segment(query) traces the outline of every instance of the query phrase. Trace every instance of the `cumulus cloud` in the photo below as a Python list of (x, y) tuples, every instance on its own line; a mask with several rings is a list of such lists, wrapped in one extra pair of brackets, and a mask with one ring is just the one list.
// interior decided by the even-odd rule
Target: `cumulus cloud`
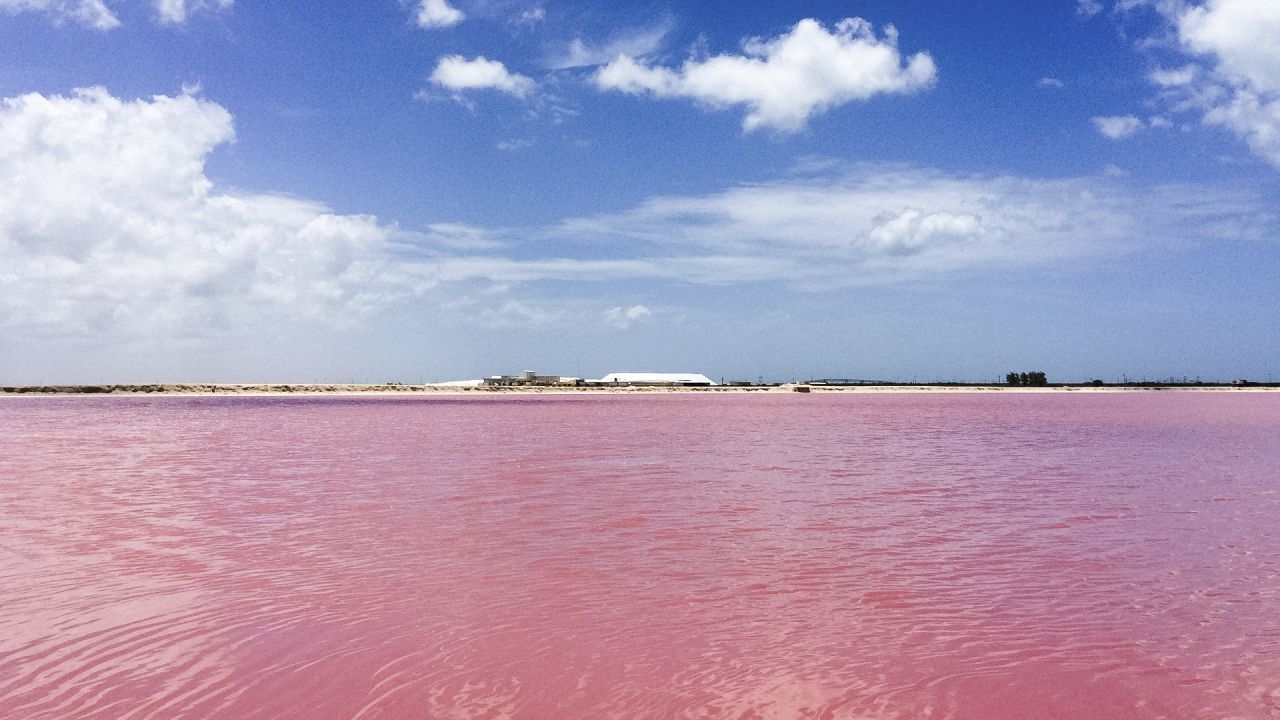
[(931, 56), (922, 52), (906, 58), (899, 52), (897, 31), (890, 25), (880, 38), (866, 20), (851, 18), (840, 21), (831, 31), (814, 19), (801, 20), (789, 32), (772, 39), (753, 38), (744, 42), (742, 54), (687, 59), (678, 70), (650, 64), (624, 53), (597, 72), (593, 78), (597, 88), (664, 98), (688, 98), (713, 108), (744, 106), (748, 110), (742, 126), (747, 132), (766, 127), (782, 132), (801, 131), (811, 117), (848, 103), (887, 93), (912, 93), (933, 85), (937, 69)]
[(1162, 96), (1173, 112), (1197, 112), (1204, 123), (1224, 128), (1242, 139), (1256, 155), (1280, 168), (1280, 3), (1264, 0), (1123, 0), (1116, 7), (1128, 11), (1142, 10), (1154, 12), (1165, 21), (1165, 29), (1172, 38), (1182, 59), (1188, 62), (1179, 67), (1158, 69), (1149, 75), (1151, 82), (1162, 89)]
[(488, 59), (482, 56), (469, 60), (459, 55), (441, 57), (430, 78), (431, 82), (441, 87), (460, 92), (467, 90), (491, 89), (521, 98), (527, 97), (536, 87), (535, 81), (523, 75), (509, 72), (502, 62)]
[(427, 269), (388, 264), (385, 249), (396, 231), (365, 215), (337, 215), (317, 203), (287, 197), (217, 192), (203, 171), (205, 157), (217, 146), (233, 139), (232, 115), (217, 104), (188, 95), (129, 101), (115, 98), (102, 88), (89, 88), (65, 97), (30, 94), (4, 100), (0, 107), (0, 326), (80, 336), (195, 333), (257, 323), (262, 316), (349, 320), (425, 289), (432, 283)]
[(1139, 118), (1131, 116), (1101, 116), (1090, 118), (1098, 132), (1109, 139), (1118, 140), (1130, 138), (1146, 127), (1145, 123)]
[(1260, 93), (1280, 93), (1280, 3), (1258, 0), (1211, 0), (1205, 4), (1189, 7), (1177, 17), (1177, 26), (1183, 44), (1196, 53), (1212, 56), (1216, 61), (1218, 71), (1235, 82)]
[[(1276, 166), (1280, 166), (1280, 3), (1257, 0), (1211, 0), (1203, 4), (1189, 7), (1176, 16), (1176, 25), (1182, 44), (1193, 53), (1208, 58), (1213, 82), (1220, 90), (1221, 98), (1206, 102), (1204, 121), (1227, 128), (1242, 138), (1254, 152)], [(1206, 92), (1202, 88), (1197, 97), (1208, 98), (1220, 93)]]
[(936, 212), (926, 212), (913, 208), (909, 208), (884, 216), (876, 222), (867, 235), (870, 247), (890, 255), (910, 255), (931, 247), (952, 242), (963, 242), (981, 235), (984, 231), (982, 220), (979, 216), (968, 213)]
[(444, 28), (451, 27), (460, 23), (465, 19), (465, 14), (449, 4), (447, 0), (422, 0), (417, 8), (416, 19), (418, 26), (425, 29)]

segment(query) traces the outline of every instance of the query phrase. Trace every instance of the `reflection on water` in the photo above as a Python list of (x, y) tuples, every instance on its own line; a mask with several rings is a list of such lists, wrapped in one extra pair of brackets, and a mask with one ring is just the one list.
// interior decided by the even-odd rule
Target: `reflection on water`
[(1123, 395), (670, 396), (460, 399), (22, 398), (0, 404), (0, 718), (976, 718), (1280, 718), (1280, 395), (1167, 393)]

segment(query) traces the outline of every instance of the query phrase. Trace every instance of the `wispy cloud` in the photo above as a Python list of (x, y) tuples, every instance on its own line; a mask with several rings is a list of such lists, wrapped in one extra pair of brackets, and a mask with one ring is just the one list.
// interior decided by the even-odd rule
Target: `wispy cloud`
[(1090, 118), (1098, 132), (1109, 139), (1120, 140), (1132, 137), (1145, 128), (1146, 124), (1141, 119), (1131, 116), (1099, 116)]
[(523, 10), (512, 18), (511, 22), (516, 25), (523, 26), (533, 26), (543, 22), (546, 18), (546, 12), (544, 6), (539, 5)]
[[(0, 12), (16, 13), (23, 12), (38, 12), (48, 15), (56, 24), (70, 23), (97, 30), (113, 30), (121, 25), (119, 18), (103, 0), (0, 0)], [(153, 0), (157, 23), (169, 25), (185, 24), (190, 13), (206, 8), (226, 9), (233, 5), (234, 0)]]
[(1091, 17), (1098, 14), (1104, 10), (1104, 6), (1100, 0), (1077, 0), (1076, 6), (1077, 14), (1083, 17)]
[(604, 65), (622, 56), (637, 58), (646, 57), (660, 50), (666, 38), (676, 25), (674, 19), (667, 16), (647, 26), (628, 28), (617, 32), (602, 41), (596, 42), (575, 38), (564, 49), (549, 60), (548, 65), (551, 69), (558, 70)]
[(435, 248), (440, 248), (450, 251), (460, 251), (473, 252), (479, 250), (491, 250), (503, 247), (506, 243), (502, 240), (503, 232), (493, 229), (458, 223), (437, 223), (429, 225), (423, 237)]
[(182, 24), (186, 22), (190, 13), (209, 7), (223, 9), (230, 8), (235, 0), (155, 0), (157, 15), (159, 21), (164, 24)]
[(730, 272), (720, 281), (739, 282), (768, 279), (811, 290), (842, 286), (879, 284), (971, 272), (1009, 272), (1041, 265), (1139, 251), (1150, 237), (1204, 239), (1213, 235), (1204, 229), (1235, 215), (1252, 215), (1273, 223), (1275, 217), (1261, 213), (1256, 198), (1246, 200), (1200, 189), (1165, 189), (1145, 197), (1120, 181), (1104, 178), (1046, 180), (1012, 177), (956, 177), (923, 169), (869, 166), (799, 180), (736, 188), (701, 197), (655, 197), (624, 213), (570, 219), (556, 229), (557, 235), (631, 249), (631, 256), (669, 269), (672, 255), (701, 272), (681, 278), (693, 282), (715, 282), (702, 272), (719, 262)]
[(622, 330), (628, 329), (637, 323), (652, 318), (653, 312), (647, 307), (643, 305), (635, 305), (627, 308), (615, 307), (606, 310), (603, 314), (604, 323)]
[(496, 144), (496, 149), (507, 152), (511, 152), (528, 148), (534, 145), (534, 141), (529, 139), (521, 138), (501, 141)]

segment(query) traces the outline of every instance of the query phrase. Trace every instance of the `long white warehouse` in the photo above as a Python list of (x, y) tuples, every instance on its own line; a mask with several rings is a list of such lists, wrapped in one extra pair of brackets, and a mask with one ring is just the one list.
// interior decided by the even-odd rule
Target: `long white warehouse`
[(621, 372), (609, 374), (597, 380), (588, 380), (588, 384), (630, 385), (639, 386), (713, 386), (717, 384), (704, 375), (692, 373), (656, 373), (634, 372)]

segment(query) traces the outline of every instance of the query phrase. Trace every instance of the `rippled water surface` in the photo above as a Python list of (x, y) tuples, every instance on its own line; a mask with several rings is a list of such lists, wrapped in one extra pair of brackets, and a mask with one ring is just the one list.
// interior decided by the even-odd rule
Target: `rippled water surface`
[(108, 398), (0, 398), (0, 718), (524, 718), (955, 718), (993, 720), (1040, 718), (1280, 718), (1280, 394), (1151, 393), (1106, 395), (680, 395), (402, 399)]

